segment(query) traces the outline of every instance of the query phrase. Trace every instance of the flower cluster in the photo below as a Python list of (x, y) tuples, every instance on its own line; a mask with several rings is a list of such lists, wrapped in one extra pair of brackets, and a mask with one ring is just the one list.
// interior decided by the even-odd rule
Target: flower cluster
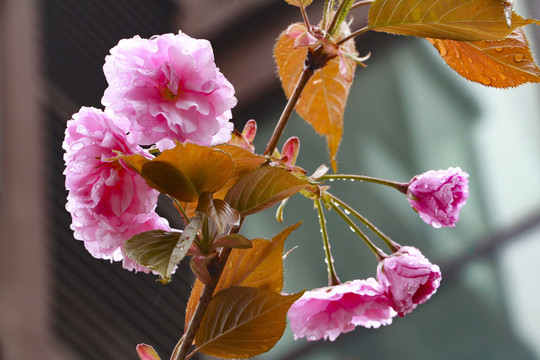
[(382, 325), (389, 325), (395, 315), (403, 316), (413, 310), (417, 305), (425, 302), (435, 293), (440, 284), (441, 274), (438, 265), (432, 265), (415, 247), (404, 246), (394, 253), (380, 261), (377, 271), (377, 280), (370, 278), (366, 280), (356, 280), (333, 286), (307, 291), (298, 301), (293, 304), (288, 313), (295, 339), (304, 337), (311, 341), (322, 339), (334, 341), (340, 334), (351, 331), (358, 325), (377, 328)]
[(66, 187), (69, 192), (66, 207), (72, 217), (72, 227), (76, 239), (84, 241), (85, 246), (94, 257), (123, 262), (125, 269), (148, 270), (125, 257), (123, 243), (136, 234), (157, 229), (169, 231), (169, 223), (155, 212), (159, 192), (150, 188), (143, 179), (120, 160), (115, 159), (119, 153), (126, 155), (136, 154), (151, 158), (150, 154), (139, 145), (154, 145), (162, 150), (173, 147), (176, 142), (190, 142), (202, 145), (210, 145), (227, 142), (232, 136), (231, 110), (236, 104), (234, 89), (215, 65), (212, 49), (208, 41), (193, 39), (184, 33), (157, 36), (150, 39), (134, 38), (121, 40), (106, 58), (104, 70), (109, 86), (105, 91), (102, 101), (106, 111), (84, 107), (68, 121), (63, 145), (65, 165)]

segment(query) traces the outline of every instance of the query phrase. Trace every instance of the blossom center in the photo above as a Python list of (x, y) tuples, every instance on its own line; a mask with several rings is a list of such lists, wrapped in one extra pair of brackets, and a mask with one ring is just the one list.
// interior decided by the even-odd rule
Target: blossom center
[(182, 92), (179, 87), (176, 92), (171, 91), (169, 87), (167, 85), (163, 86), (159, 86), (158, 91), (163, 100), (170, 101), (174, 101), (178, 100), (178, 99), (182, 93)]

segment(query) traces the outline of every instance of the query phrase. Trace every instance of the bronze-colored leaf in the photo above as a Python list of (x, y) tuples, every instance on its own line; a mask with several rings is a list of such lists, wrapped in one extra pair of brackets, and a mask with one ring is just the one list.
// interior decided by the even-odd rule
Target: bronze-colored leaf
[(283, 285), (283, 253), (285, 241), (291, 233), (299, 227), (301, 222), (288, 227), (275, 236), (270, 241), (263, 239), (254, 239), (252, 248), (247, 250), (233, 249), (230, 256), (218, 285), (218, 289), (223, 289), (233, 286), (242, 286), (262, 288), (276, 292), (281, 292)]
[(233, 173), (234, 163), (231, 157), (224, 152), (214, 148), (201, 146), (194, 144), (178, 144), (174, 149), (167, 150), (154, 159), (143, 164), (140, 172), (150, 186), (161, 192), (176, 198), (180, 201), (189, 202), (197, 201), (201, 193), (206, 192), (214, 193), (222, 188), (227, 182)]
[(531, 54), (526, 37), (521, 29), (516, 29), (513, 33), (503, 40), (489, 41), (466, 42), (438, 39), (428, 39), (438, 50), (441, 56), (451, 68), (467, 79), (488, 86), (500, 88), (514, 87), (526, 83), (533, 83), (540, 82), (540, 71)]
[[(226, 145), (220, 145), (213, 147), (217, 150), (223, 151), (231, 157), (235, 166), (232, 174), (226, 184), (218, 191), (213, 195), (214, 199), (223, 199), (230, 188), (234, 185), (241, 175), (245, 174), (261, 166), (266, 160), (266, 158), (262, 156), (256, 155), (238, 146), (225, 144)], [(193, 216), (196, 207), (196, 203), (183, 203), (182, 205), (190, 217)]]
[[(275, 236), (271, 240), (261, 239), (254, 239), (252, 242), (253, 246), (249, 249), (232, 249), (230, 255), (214, 293), (233, 286), (243, 286), (254, 287), (269, 290), (277, 293), (281, 292), (283, 285), (283, 256), (284, 242), (293, 231), (298, 228), (301, 223), (299, 223), (288, 227)], [(203, 289), (202, 281), (196, 280), (191, 293), (186, 309), (186, 318), (185, 322), (186, 328), (192, 317)]]
[[(339, 71), (340, 59), (336, 57), (328, 62), (326, 66), (316, 71), (306, 86), (295, 108), (299, 115), (314, 128), (316, 132), (326, 137), (330, 153), (330, 158), (333, 169), (337, 170), (336, 156), (343, 131), (343, 117), (348, 96), (352, 82), (346, 80)], [(291, 39), (282, 33), (274, 49), (274, 55), (281, 83), (287, 98), (290, 97), (302, 72), (307, 53), (307, 48), (294, 49), (295, 39)], [(351, 54), (356, 54), (354, 41), (350, 40), (340, 47)], [(352, 66), (352, 77), (356, 66), (355, 62)]]
[(255, 170), (242, 176), (229, 191), (224, 200), (241, 213), (242, 217), (262, 211), (293, 195), (310, 184), (309, 182), (296, 176), (284, 169), (276, 167), (263, 167)]
[(524, 19), (514, 13), (511, 19), (511, 26), (508, 26), (504, 11), (504, 3), (500, 0), (376, 0), (370, 7), (368, 18), (369, 28), (373, 30), (396, 34), (465, 41), (497, 40), (504, 38), (517, 28), (536, 22), (531, 19)]
[(211, 300), (195, 338), (197, 350), (205, 354), (221, 358), (235, 359), (242, 358), (248, 358), (262, 354), (270, 350), (282, 336), (286, 326), (286, 315), (291, 305), (302, 296), (303, 292), (291, 295), (284, 295), (263, 289), (244, 287), (231, 287), (220, 292)]

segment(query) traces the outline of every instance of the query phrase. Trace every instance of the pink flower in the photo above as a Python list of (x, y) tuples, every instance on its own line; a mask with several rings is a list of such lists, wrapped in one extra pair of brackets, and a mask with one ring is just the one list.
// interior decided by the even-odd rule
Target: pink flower
[(126, 116), (131, 122), (129, 137), (138, 144), (147, 145), (155, 143), (162, 149), (172, 147), (175, 139), (181, 142), (187, 141), (201, 145), (212, 145), (228, 142), (234, 125), (229, 121), (232, 117), (231, 108), (235, 106), (237, 101), (234, 95), (234, 88), (215, 65), (213, 52), (210, 43), (205, 40), (194, 39), (180, 32), (178, 35), (166, 34), (146, 39), (137, 37), (122, 40), (113, 48), (105, 60), (104, 71), (109, 87), (105, 90), (102, 102), (107, 108), (120, 115)]
[(392, 323), (392, 317), (397, 314), (392, 310), (390, 300), (383, 287), (373, 278), (365, 280), (356, 280), (344, 283), (336, 286), (321, 288), (305, 292), (303, 296), (293, 304), (288, 313), (292, 330), (296, 339), (306, 337), (309, 342), (324, 338), (333, 341), (342, 333), (350, 332), (358, 325), (377, 328), (381, 325), (386, 325)]
[(148, 186), (143, 178), (137, 174), (121, 161), (111, 159), (118, 155), (113, 151), (118, 151), (124, 154), (138, 154), (149, 156), (139, 146), (129, 143), (123, 130), (128, 123), (127, 119), (109, 115), (97, 109), (83, 107), (79, 112), (73, 115), (73, 119), (68, 121), (63, 147), (66, 152), (64, 156), (66, 167), (64, 172), (68, 193), (66, 209), (72, 214), (72, 227), (76, 239), (84, 241), (85, 247), (94, 257), (118, 261), (123, 260), (123, 266), (130, 270), (147, 270), (124, 256), (123, 249), (124, 242), (138, 233), (157, 229), (170, 230), (166, 220), (158, 216), (155, 210), (159, 193)]
[(464, 172), (459, 168), (450, 168), (447, 170), (429, 171), (423, 174), (415, 176), (409, 183), (407, 194), (407, 198), (413, 209), (417, 211), (424, 222), (438, 228), (442, 226), (453, 227), (458, 222), (460, 209), (464, 206), (469, 196), (468, 185), (468, 174)]
[(433, 265), (423, 256), (419, 250), (413, 247), (405, 246), (400, 248), (397, 252), (387, 257), (378, 264), (377, 273), (377, 278), (380, 284), (385, 288), (391, 299), (393, 309), (401, 316), (411, 312), (417, 305), (426, 302), (436, 291), (440, 284), (441, 278), (441, 273), (438, 265)]

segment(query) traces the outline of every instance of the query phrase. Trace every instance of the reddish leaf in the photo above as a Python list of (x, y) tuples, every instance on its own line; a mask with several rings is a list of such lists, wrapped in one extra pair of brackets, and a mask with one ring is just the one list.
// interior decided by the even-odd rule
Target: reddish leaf
[[(328, 62), (325, 67), (316, 71), (306, 86), (295, 108), (299, 115), (314, 128), (316, 132), (326, 137), (330, 153), (330, 158), (333, 169), (337, 170), (336, 156), (343, 131), (343, 117), (346, 103), (352, 82), (346, 80), (339, 71), (340, 59), (336, 57)], [(295, 40), (288, 37), (283, 32), (276, 44), (274, 51), (275, 60), (278, 68), (278, 72), (286, 97), (290, 97), (302, 72), (307, 53), (307, 48), (294, 49)], [(351, 40), (340, 46), (349, 53), (356, 54), (354, 42)], [(352, 66), (352, 76), (355, 70), (355, 62)], [(301, 23), (296, 25), (303, 26)], [(339, 39), (340, 35), (335, 37)]]
[(259, 355), (268, 351), (274, 346), (281, 337), (286, 327), (286, 315), (291, 305), (301, 296), (303, 292), (292, 295), (284, 295), (263, 289), (244, 287), (232, 287), (219, 292), (210, 302), (195, 339), (197, 350), (205, 354), (222, 358), (247, 358)]
[(526, 37), (521, 29), (517, 29), (505, 39), (494, 41), (463, 42), (450, 40), (434, 39), (428, 39), (438, 50), (441, 56), (451, 68), (467, 79), (488, 86), (501, 88), (514, 87), (529, 82), (533, 83), (540, 82), (540, 70), (534, 61)]
[(506, 20), (504, 3), (500, 0), (388, 0), (375, 0), (370, 9), (368, 19), (369, 26), (372, 30), (404, 35), (466, 41), (495, 40), (504, 38), (517, 28), (536, 22), (531, 19), (524, 19), (514, 13), (511, 19), (511, 26), (509, 27)]

